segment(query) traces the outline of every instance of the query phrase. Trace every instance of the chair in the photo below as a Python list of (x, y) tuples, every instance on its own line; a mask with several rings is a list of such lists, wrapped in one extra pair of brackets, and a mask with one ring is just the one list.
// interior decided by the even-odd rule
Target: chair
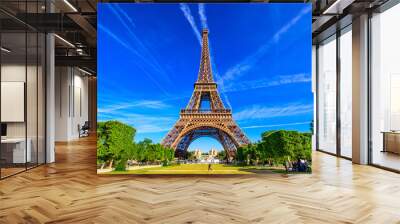
[(89, 121), (85, 121), (84, 125), (82, 126), (81, 127), (78, 123), (79, 138), (83, 137), (87, 137), (89, 134), (90, 125)]

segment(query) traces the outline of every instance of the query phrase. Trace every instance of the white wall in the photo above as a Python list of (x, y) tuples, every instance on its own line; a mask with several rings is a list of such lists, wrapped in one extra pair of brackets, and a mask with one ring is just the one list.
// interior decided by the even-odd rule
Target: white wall
[(70, 81), (69, 68), (65, 67), (56, 67), (55, 70), (55, 114), (54, 112), (55, 118), (55, 141), (63, 141), (68, 140), (69, 126), (68, 122), (69, 112), (68, 110), (69, 106), (69, 94), (68, 96)]
[[(24, 118), (25, 111), (27, 117), (22, 119), (20, 122), (5, 122), (7, 125), (7, 138), (24, 138), (25, 134), (29, 140), (29, 146), (31, 149), (32, 161), (35, 162), (37, 158), (39, 163), (44, 163), (45, 143), (44, 137), (45, 133), (44, 126), (45, 126), (44, 105), (44, 76), (41, 66), (31, 65), (25, 66), (25, 63), (21, 64), (15, 63), (6, 63), (1, 65), (2, 82), (22, 82), (26, 84), (26, 108), (25, 106), (25, 102), (22, 102), (23, 106), (17, 109), (4, 106), (1, 108), (2, 112), (13, 113), (17, 113), (17, 111), (6, 111), (9, 110), (20, 110), (19, 113), (22, 113)], [(21, 95), (25, 93), (24, 90), (20, 90)], [(2, 98), (7, 98), (7, 95), (2, 95)], [(3, 89), (2, 92), (4, 94)]]
[[(26, 70), (29, 75), (36, 72), (36, 67), (32, 66), (27, 66), (19, 64), (3, 64), (1, 67), (1, 82), (22, 82), (26, 83)], [(8, 137), (25, 137), (25, 130), (26, 122), (7, 122), (7, 133)], [(28, 96), (27, 102), (28, 106), (36, 108), (36, 101), (34, 105), (29, 105), (32, 101), (36, 100), (36, 92), (36, 88), (27, 88), (27, 98)], [(36, 125), (36, 113), (27, 113), (28, 122), (35, 121)], [(36, 81), (29, 80), (29, 85), (36, 85)], [(28, 125), (28, 129), (32, 128), (36, 130), (36, 126)], [(7, 110), (7, 108), (1, 108), (1, 110)], [(30, 137), (29, 134), (28, 132), (28, 137)], [(30, 76), (27, 77), (30, 78)], [(27, 111), (30, 112), (32, 111)]]
[(317, 99), (316, 98), (316, 92), (317, 94), (316, 87), (316, 47), (314, 44), (312, 47), (312, 85), (313, 101), (314, 108), (313, 119), (314, 123), (313, 126), (314, 132), (312, 136), (312, 150), (316, 150), (316, 110), (317, 112), (316, 103)]
[(56, 84), (55, 99), (55, 122), (56, 124), (55, 141), (68, 141), (79, 138), (78, 125), (83, 125), (85, 121), (88, 121), (88, 78), (76, 68), (68, 67), (56, 67), (56, 79), (55, 86)]

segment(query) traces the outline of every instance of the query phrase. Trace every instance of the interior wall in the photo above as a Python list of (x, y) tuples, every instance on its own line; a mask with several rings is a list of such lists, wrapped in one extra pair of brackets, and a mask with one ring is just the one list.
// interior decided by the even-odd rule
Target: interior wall
[[(44, 126), (44, 115), (43, 111), (44, 107), (44, 83), (41, 63), (41, 59), (28, 61), (28, 64), (17, 62), (12, 62), (4, 60), (1, 65), (1, 82), (22, 82), (25, 86), (22, 93), (24, 97), (24, 105), (21, 109), (24, 117), (20, 122), (9, 122), (2, 119), (3, 123), (7, 124), (7, 135), (4, 137), (9, 140), (14, 139), (21, 141), (20, 139), (24, 139), (22, 144), (24, 144), (26, 156), (27, 156), (25, 165), (29, 168), (34, 167), (45, 162)], [(19, 171), (25, 167), (21, 165), (21, 160), (14, 159), (22, 155), (14, 148), (10, 155), (10, 147), (22, 147), (18, 146), (2, 144), (2, 152), (5, 152), (5, 157), (7, 161), (2, 169), (4, 176), (12, 174), (16, 170), (12, 170), (12, 166), (18, 166)], [(12, 113), (16, 112), (11, 109), (6, 107), (2, 107), (3, 112)], [(13, 156), (13, 165), (10, 165), (9, 155)], [(7, 95), (1, 96), (7, 98)], [(26, 136), (27, 141), (24, 140)]]
[(69, 91), (70, 77), (68, 74), (68, 67), (56, 67), (55, 70), (55, 141), (64, 141), (68, 140), (69, 125), (68, 124), (69, 110), (68, 112), (69, 105), (68, 101), (70, 100), (68, 94)]
[[(16, 81), (21, 82), (28, 83), (27, 92), (26, 97), (27, 95), (27, 107), (36, 108), (37, 95), (36, 94), (36, 88), (29, 88), (32, 86), (36, 86), (36, 80), (31, 78), (31, 76), (28, 76), (28, 82), (25, 81), (26, 69), (27, 69), (28, 74), (34, 73), (36, 74), (36, 66), (29, 66), (25, 67), (25, 64), (3, 64), (1, 67), (1, 75), (2, 73), (1, 81), (4, 82)], [(25, 138), (25, 122), (7, 122), (7, 137), (18, 137)], [(36, 113), (27, 113), (27, 118), (28, 122), (32, 121), (36, 121), (37, 117)], [(36, 124), (34, 125), (28, 125), (28, 133), (36, 132)], [(40, 107), (43, 105), (37, 105)]]
[(88, 109), (88, 113), (90, 125), (90, 131), (92, 132), (96, 132), (97, 124), (97, 78), (95, 77), (89, 77), (88, 80), (88, 101), (89, 105)]
[(88, 77), (86, 76), (82, 76), (83, 74), (79, 72), (79, 71), (75, 69), (74, 72), (74, 93), (73, 91), (74, 97), (74, 109), (72, 124), (72, 135), (75, 136), (79, 137), (78, 124), (81, 126), (87, 121), (88, 121), (88, 104), (89, 106), (88, 99)]
[(55, 121), (56, 125), (55, 140), (58, 141), (70, 141), (79, 138), (78, 125), (81, 126), (89, 119), (88, 112), (89, 99), (88, 88), (88, 77), (86, 76), (76, 68), (70, 67), (56, 67), (56, 79), (55, 86), (56, 84), (55, 99)]

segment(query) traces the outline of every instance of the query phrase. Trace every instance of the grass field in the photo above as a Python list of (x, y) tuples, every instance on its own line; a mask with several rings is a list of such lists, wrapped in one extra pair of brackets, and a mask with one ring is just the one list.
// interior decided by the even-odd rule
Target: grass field
[(179, 165), (174, 165), (162, 167), (156, 167), (139, 169), (124, 171), (114, 171), (103, 174), (244, 174), (267, 173), (271, 173), (279, 171), (285, 171), (283, 170), (274, 168), (266, 167), (242, 166), (229, 165), (219, 164), (212, 164), (212, 170), (208, 171), (208, 164), (181, 164)]

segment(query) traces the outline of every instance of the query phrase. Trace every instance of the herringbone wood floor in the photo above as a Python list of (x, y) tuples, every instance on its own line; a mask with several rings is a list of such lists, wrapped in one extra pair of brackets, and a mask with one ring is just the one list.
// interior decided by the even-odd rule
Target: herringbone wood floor
[(0, 223), (173, 223), (381, 223), (400, 223), (400, 175), (372, 167), (353, 165), (348, 161), (317, 152), (313, 154), (313, 174), (284, 176), (279, 174), (256, 176), (212, 178), (204, 177), (166, 177), (108, 176), (104, 177), (96, 175), (96, 145), (93, 137), (67, 144), (58, 144), (55, 164), (40, 167), (10, 178), (0, 181)]

